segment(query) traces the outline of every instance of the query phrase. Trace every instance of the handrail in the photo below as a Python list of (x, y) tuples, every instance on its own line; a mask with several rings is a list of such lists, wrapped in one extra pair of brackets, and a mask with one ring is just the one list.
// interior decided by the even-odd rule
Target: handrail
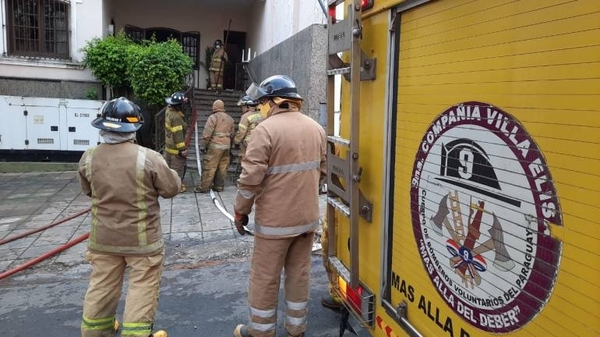
[[(188, 101), (191, 107), (192, 111), (192, 119), (190, 124), (187, 124), (190, 126), (196, 123), (197, 117), (197, 113), (195, 101), (195, 88), (196, 87), (192, 86), (185, 92), (185, 97), (189, 97), (189, 101)], [(192, 134), (191, 129), (191, 127), (188, 127), (186, 131), (186, 135), (185, 142), (186, 148), (187, 148), (190, 142)]]

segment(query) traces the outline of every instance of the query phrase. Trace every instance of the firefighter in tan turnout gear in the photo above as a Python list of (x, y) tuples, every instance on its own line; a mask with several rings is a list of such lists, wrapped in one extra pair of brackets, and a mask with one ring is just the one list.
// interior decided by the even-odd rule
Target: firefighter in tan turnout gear
[(237, 132), (234, 138), (234, 144), (240, 146), (240, 161), (244, 157), (248, 143), (252, 132), (263, 119), (262, 114), (256, 110), (257, 102), (253, 100), (248, 96), (243, 96), (238, 102), (238, 106), (242, 106), (242, 115), (239, 123)]
[(207, 121), (204, 128), (202, 138), (199, 144), (199, 150), (204, 155), (202, 161), (202, 173), (200, 186), (196, 187), (194, 193), (205, 193), (209, 192), (211, 188), (219, 192), (224, 190), (225, 179), (230, 161), (230, 155), (234, 126), (234, 121), (232, 117), (227, 114), (224, 106), (224, 102), (220, 100), (215, 100), (212, 107), (212, 112)]
[(223, 74), (225, 62), (228, 60), (228, 56), (224, 48), (222, 40), (216, 40), (214, 44), (214, 51), (212, 55), (209, 70), (210, 85), (210, 89), (219, 91), (223, 89)]
[(110, 101), (103, 106), (100, 116), (91, 123), (99, 130), (104, 143), (89, 149), (84, 153), (79, 163), (78, 177), (84, 193), (92, 198), (91, 225), (86, 258), (92, 266), (89, 284), (84, 300), (81, 337), (116, 337), (116, 311), (121, 294), (125, 271), (129, 268), (129, 281), (121, 329), (121, 336), (166, 337), (165, 331), (152, 332), (157, 305), (164, 257), (164, 246), (161, 227), (159, 197), (170, 198), (178, 194), (181, 182), (176, 172), (169, 168), (165, 160), (159, 153), (136, 144), (135, 139), (136, 132), (143, 124), (139, 106), (122, 97)]
[[(187, 147), (185, 142), (185, 138), (187, 127), (187, 123), (185, 120), (185, 114), (183, 110), (183, 104), (185, 100), (184, 92), (175, 92), (169, 97), (165, 99), (168, 106), (166, 110), (165, 121), (165, 159), (170, 168), (176, 171), (181, 179), (183, 178), (187, 155)], [(188, 190), (182, 181), (181, 190), (182, 193)]]
[(320, 214), (318, 196), (319, 181), (326, 177), (326, 135), (324, 129), (316, 122), (301, 112), (302, 100), (292, 79), (281, 74), (266, 79), (258, 87), (254, 84), (246, 91), (250, 97), (270, 107), (267, 118), (256, 127), (242, 163), (242, 172), (238, 182), (238, 191), (235, 202), (235, 224), (240, 234), (244, 234), (243, 228), (249, 221), (248, 215), (255, 206), (255, 236), (248, 291), (249, 325), (239, 324), (234, 331), (234, 337), (276, 337), (278, 297), (281, 272), (285, 272), (285, 329), (288, 336), (304, 336), (307, 326), (307, 309), (310, 285), (311, 253), (315, 231), (319, 225)]

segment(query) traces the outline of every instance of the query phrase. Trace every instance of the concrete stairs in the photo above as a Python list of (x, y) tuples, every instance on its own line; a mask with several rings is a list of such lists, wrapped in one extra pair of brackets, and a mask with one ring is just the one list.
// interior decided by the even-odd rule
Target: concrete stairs
[[(219, 99), (224, 102), (227, 113), (234, 119), (235, 131), (236, 131), (242, 114), (241, 109), (237, 104), (240, 97), (244, 95), (244, 92), (222, 91), (218, 93), (214, 91), (201, 89), (196, 89), (194, 93), (194, 101), (197, 113), (198, 135), (201, 137), (204, 127), (208, 118), (212, 112), (212, 106), (214, 101)], [(194, 130), (194, 125), (190, 125), (189, 128), (192, 134), (188, 151), (188, 157), (187, 161), (188, 169), (197, 172), (197, 156), (195, 146), (196, 140)], [(232, 153), (234, 157), (232, 162), (228, 170), (228, 179), (232, 182), (237, 179), (236, 170), (239, 161), (238, 154), (239, 150), (233, 149)], [(185, 118), (191, 122), (192, 118), (191, 114)]]

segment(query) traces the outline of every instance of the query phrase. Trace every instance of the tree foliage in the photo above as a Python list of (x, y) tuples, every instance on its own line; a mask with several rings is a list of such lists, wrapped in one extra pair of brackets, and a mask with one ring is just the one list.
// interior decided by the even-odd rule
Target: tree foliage
[(136, 44), (122, 32), (121, 32), (115, 36), (109, 36), (102, 39), (97, 38), (90, 41), (82, 50), (84, 54), (83, 65), (90, 69), (95, 77), (99, 79), (103, 84), (112, 88), (119, 87), (131, 87), (135, 96), (146, 104), (155, 105), (164, 104), (164, 98), (170, 95), (175, 91), (180, 90), (186, 78), (192, 71), (193, 62), (184, 52), (178, 41), (171, 39), (165, 42), (158, 42), (154, 39)]
[(114, 36), (108, 36), (102, 39), (95, 38), (88, 42), (82, 50), (84, 54), (83, 63), (85, 67), (90, 69), (93, 75), (105, 85), (111, 87), (124, 87), (129, 85), (129, 80), (126, 75), (127, 67), (126, 61), (129, 48), (135, 44), (122, 32)]
[(157, 105), (164, 104), (164, 98), (170, 95), (173, 91), (180, 90), (184, 84), (186, 76), (192, 72), (193, 63), (189, 56), (183, 53), (182, 46), (175, 39), (171, 39), (165, 42), (147, 41), (143, 44), (131, 49), (129, 54), (127, 72), (131, 82), (131, 85), (136, 96), (147, 103)]

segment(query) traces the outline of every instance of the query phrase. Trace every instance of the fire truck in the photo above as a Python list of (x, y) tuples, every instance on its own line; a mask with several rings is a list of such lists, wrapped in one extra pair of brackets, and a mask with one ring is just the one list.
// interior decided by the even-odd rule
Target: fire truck
[[(410, 336), (480, 337), (501, 334), (513, 337), (560, 336), (600, 336), (600, 176), (600, 0), (329, 0), (327, 92), (328, 108), (328, 206), (329, 262), (339, 277), (339, 292), (346, 308), (373, 337)], [(333, 127), (339, 114), (339, 130)]]

